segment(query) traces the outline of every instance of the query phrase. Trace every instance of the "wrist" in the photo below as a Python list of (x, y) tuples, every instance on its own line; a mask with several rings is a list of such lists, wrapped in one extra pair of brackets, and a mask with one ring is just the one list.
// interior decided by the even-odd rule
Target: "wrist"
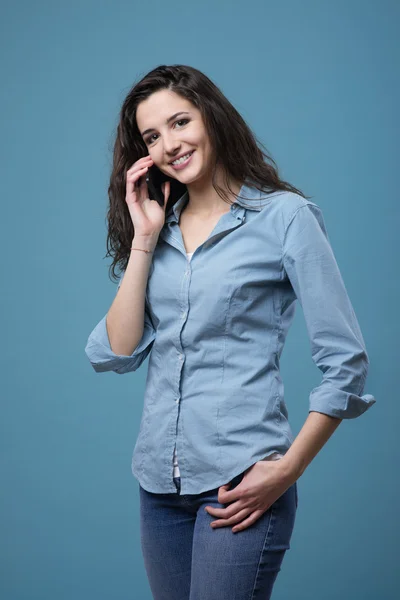
[(149, 252), (153, 252), (156, 246), (157, 242), (158, 236), (134, 236), (132, 242), (131, 249), (136, 249), (145, 250)]
[(282, 476), (286, 481), (293, 483), (303, 474), (304, 470), (299, 462), (295, 460), (290, 456), (284, 455), (278, 462), (281, 470)]

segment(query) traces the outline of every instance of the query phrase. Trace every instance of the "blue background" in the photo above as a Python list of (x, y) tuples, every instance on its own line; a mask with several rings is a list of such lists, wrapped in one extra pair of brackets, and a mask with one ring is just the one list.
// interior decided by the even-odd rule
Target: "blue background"
[[(1, 31), (1, 160), (2, 314), (1, 482), (0, 597), (5, 600), (152, 599), (140, 550), (138, 484), (130, 472), (131, 455), (139, 427), (147, 365), (122, 377), (113, 373), (95, 374), (84, 352), (87, 336), (111, 305), (117, 286), (108, 279), (109, 258), (105, 259), (107, 194), (113, 139), (121, 104), (132, 84), (159, 64), (185, 63), (203, 71), (222, 89), (278, 163), (281, 177), (304, 191), (322, 208), (335, 254), (365, 339), (371, 363), (365, 392), (375, 395), (377, 403), (358, 419), (343, 422), (298, 481), (299, 505), (291, 549), (287, 552), (273, 592), (274, 600), (395, 599), (399, 590), (398, 549), (399, 530), (398, 355), (399, 324), (398, 217), (399, 4), (393, 1), (211, 2), (140, 2), (71, 0), (67, 2), (17, 2), (3, 4)], [(290, 422), (296, 436), (308, 416), (308, 395), (322, 376), (313, 363), (300, 305), (283, 353), (282, 370)]]

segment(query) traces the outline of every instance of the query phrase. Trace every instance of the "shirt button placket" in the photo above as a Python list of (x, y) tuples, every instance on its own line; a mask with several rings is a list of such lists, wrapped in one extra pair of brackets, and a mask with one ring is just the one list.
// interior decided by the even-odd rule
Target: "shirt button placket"
[[(187, 310), (183, 310), (181, 314), (181, 319), (182, 321), (186, 319), (187, 317)], [(184, 358), (183, 354), (180, 352), (178, 352), (178, 359), (182, 365)], [(189, 266), (185, 272), (185, 276), (188, 276), (190, 273), (190, 268)], [(180, 403), (180, 397), (177, 396), (175, 399), (175, 403), (178, 404)], [(188, 289), (189, 283), (187, 282), (186, 287), (187, 285), (187, 291)]]

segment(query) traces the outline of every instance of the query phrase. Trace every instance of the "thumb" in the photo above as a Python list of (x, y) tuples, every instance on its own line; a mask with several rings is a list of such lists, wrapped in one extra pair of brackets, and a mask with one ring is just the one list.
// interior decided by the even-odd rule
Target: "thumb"
[(221, 494), (221, 501), (224, 502), (225, 494), (230, 494), (231, 492), (230, 488), (230, 484), (228, 483), (229, 484), (225, 484), (219, 487), (219, 494)]
[(170, 181), (165, 181), (162, 185), (162, 189), (164, 196), (164, 209), (166, 206), (170, 193)]

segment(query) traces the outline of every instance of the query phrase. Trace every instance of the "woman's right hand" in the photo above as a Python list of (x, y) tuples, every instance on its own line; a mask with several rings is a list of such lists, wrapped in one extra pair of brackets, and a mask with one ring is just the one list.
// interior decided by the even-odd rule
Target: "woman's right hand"
[[(135, 231), (134, 237), (158, 235), (162, 228), (165, 222), (165, 211), (170, 192), (170, 182), (168, 181), (163, 184), (162, 189), (164, 196), (164, 205), (162, 208), (157, 201), (149, 199), (148, 187), (145, 179), (147, 171), (154, 163), (150, 155), (138, 159), (126, 173), (126, 201)], [(141, 181), (139, 185), (136, 184), (141, 177)]]

